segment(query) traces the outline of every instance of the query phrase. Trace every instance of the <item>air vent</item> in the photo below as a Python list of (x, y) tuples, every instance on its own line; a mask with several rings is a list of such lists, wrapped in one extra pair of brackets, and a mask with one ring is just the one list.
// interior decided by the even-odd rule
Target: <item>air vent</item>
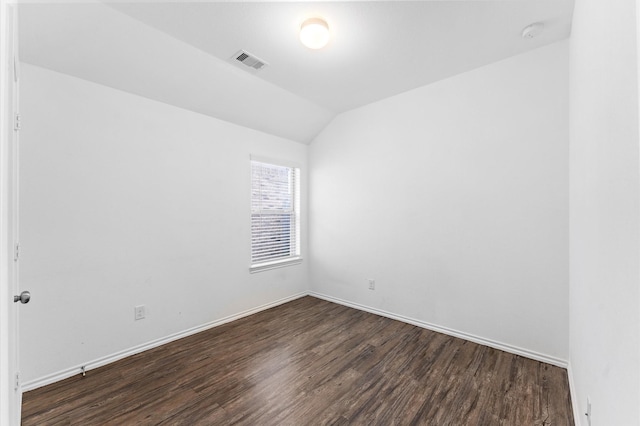
[(238, 52), (232, 57), (237, 61), (240, 62), (246, 66), (254, 69), (259, 70), (263, 68), (268, 64), (264, 61), (249, 53), (242, 50)]

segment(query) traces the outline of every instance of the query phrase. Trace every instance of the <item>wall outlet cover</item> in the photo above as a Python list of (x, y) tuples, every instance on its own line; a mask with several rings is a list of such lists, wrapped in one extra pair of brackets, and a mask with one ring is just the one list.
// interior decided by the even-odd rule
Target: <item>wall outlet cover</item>
[(145, 306), (143, 305), (139, 305), (134, 307), (134, 319), (136, 320), (140, 320), (145, 318)]

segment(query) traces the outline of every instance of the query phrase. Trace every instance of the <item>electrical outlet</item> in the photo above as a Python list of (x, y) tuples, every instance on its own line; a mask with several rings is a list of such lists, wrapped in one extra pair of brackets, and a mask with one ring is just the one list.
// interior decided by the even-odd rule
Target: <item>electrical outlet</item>
[(139, 305), (134, 307), (134, 316), (135, 320), (140, 320), (145, 318), (145, 305)]
[(368, 280), (369, 290), (375, 290), (375, 280), (371, 279)]

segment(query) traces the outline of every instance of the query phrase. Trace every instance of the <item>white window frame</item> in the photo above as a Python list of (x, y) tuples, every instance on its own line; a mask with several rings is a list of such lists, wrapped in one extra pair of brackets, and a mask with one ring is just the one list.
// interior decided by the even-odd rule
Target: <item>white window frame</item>
[(301, 184), (301, 168), (298, 163), (251, 155), (249, 165), (250, 182), (249, 201), (249, 223), (251, 227), (252, 217), (256, 212), (252, 210), (252, 196), (251, 189), (253, 185), (252, 163), (257, 162), (277, 166), (285, 167), (293, 169), (295, 174), (293, 204), (294, 208), (293, 213), (295, 224), (295, 254), (289, 256), (284, 258), (275, 259), (262, 262), (253, 263), (253, 247), (252, 240), (253, 234), (250, 229), (250, 251), (249, 249), (250, 264), (249, 271), (253, 273), (302, 263), (301, 244), (301, 216), (300, 212)]

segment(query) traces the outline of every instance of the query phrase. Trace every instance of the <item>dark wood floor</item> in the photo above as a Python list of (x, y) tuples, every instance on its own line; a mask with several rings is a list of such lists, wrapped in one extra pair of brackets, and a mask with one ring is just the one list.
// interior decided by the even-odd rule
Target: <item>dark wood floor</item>
[(257, 425), (362, 424), (397, 425), (573, 425), (573, 420), (566, 371), (560, 368), (311, 297), (304, 298), (165, 345), (88, 372), (86, 378), (78, 376), (23, 394), (23, 425), (123, 425), (134, 424), (157, 425), (219, 425), (234, 424)]

